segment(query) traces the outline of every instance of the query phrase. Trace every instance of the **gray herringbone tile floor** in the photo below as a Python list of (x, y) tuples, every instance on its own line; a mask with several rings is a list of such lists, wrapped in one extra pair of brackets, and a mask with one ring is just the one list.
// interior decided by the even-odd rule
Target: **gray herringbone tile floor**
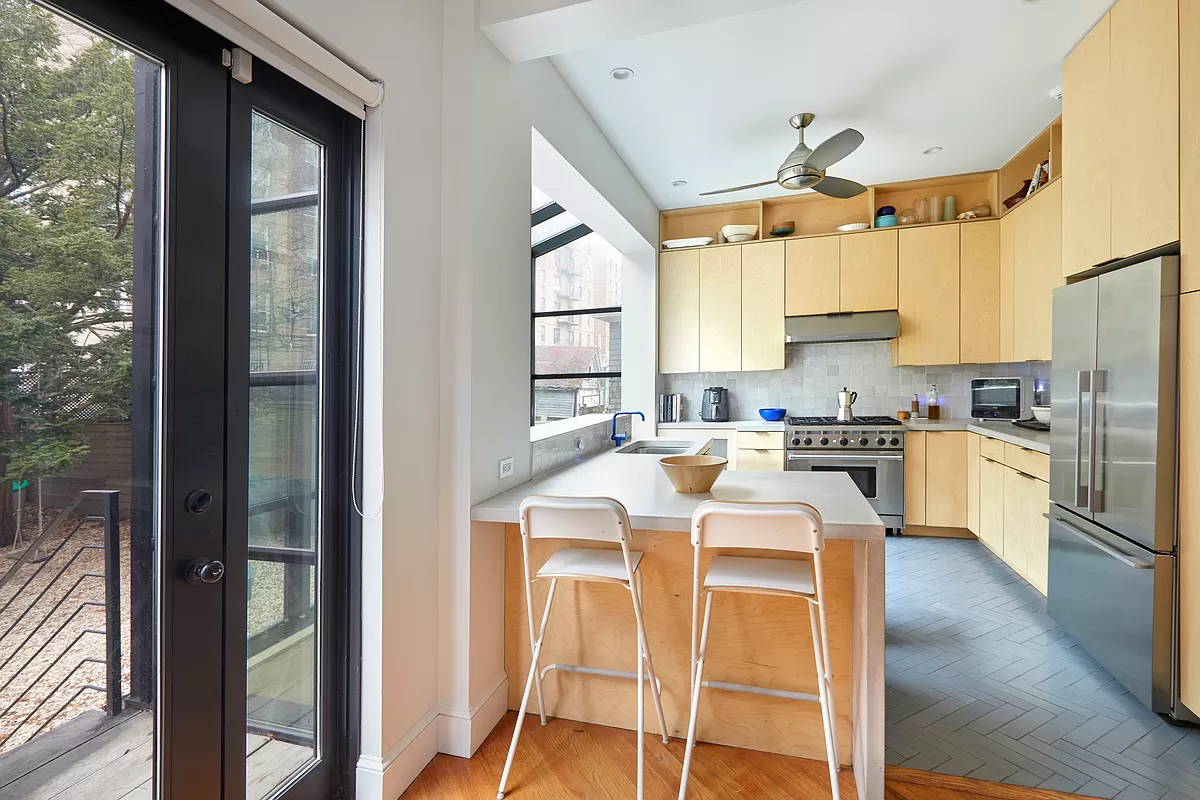
[(1139, 704), (1046, 616), (1045, 598), (975, 540), (900, 537), (887, 539), (887, 763), (947, 774), (1124, 800), (1143, 798), (1200, 798), (1200, 730), (1171, 726)]

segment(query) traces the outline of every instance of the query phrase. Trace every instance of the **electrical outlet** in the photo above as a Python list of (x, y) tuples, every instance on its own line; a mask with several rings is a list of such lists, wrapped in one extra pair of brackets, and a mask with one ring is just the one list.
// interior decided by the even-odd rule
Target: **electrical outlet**
[(514, 473), (514, 461), (513, 457), (503, 459), (499, 461), (499, 475), (500, 479), (510, 478)]

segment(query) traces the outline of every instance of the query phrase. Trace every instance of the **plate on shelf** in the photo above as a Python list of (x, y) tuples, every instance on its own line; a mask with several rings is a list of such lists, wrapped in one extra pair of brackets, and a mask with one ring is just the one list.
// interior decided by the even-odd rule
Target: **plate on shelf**
[(690, 238), (685, 238), (668, 240), (664, 240), (662, 244), (664, 248), (670, 249), (708, 245), (714, 241), (712, 237), (694, 237)]
[(869, 223), (861, 222), (854, 223), (850, 223), (839, 226), (837, 230), (841, 232), (846, 232), (866, 230), (870, 227)]

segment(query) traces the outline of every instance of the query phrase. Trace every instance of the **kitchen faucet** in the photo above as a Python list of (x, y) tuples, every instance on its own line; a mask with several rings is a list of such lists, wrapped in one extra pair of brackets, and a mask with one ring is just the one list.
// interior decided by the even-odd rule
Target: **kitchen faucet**
[(643, 412), (637, 411), (630, 412), (623, 411), (613, 415), (612, 420), (612, 434), (610, 438), (614, 441), (615, 445), (618, 447), (629, 437), (625, 434), (618, 434), (616, 430), (617, 419), (622, 416), (631, 416), (635, 414), (640, 417), (642, 421), (646, 421)]

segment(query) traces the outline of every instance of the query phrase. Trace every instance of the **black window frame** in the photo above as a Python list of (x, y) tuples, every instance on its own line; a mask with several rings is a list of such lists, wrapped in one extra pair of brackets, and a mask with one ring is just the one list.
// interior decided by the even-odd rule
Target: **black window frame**
[[(537, 259), (589, 235), (594, 232), (588, 225), (581, 223), (531, 245), (530, 300), (531, 317), (530, 350), (530, 426), (534, 427), (536, 423), (535, 409), (537, 384), (539, 380), (597, 378), (607, 379), (623, 377), (620, 371), (557, 373), (538, 373), (536, 367), (536, 349), (537, 345), (536, 326), (538, 320), (549, 317), (586, 316), (622, 312), (622, 305), (590, 308), (538, 311), (536, 305), (538, 268)], [(567, 211), (556, 202), (552, 202), (531, 211), (531, 229)]]

